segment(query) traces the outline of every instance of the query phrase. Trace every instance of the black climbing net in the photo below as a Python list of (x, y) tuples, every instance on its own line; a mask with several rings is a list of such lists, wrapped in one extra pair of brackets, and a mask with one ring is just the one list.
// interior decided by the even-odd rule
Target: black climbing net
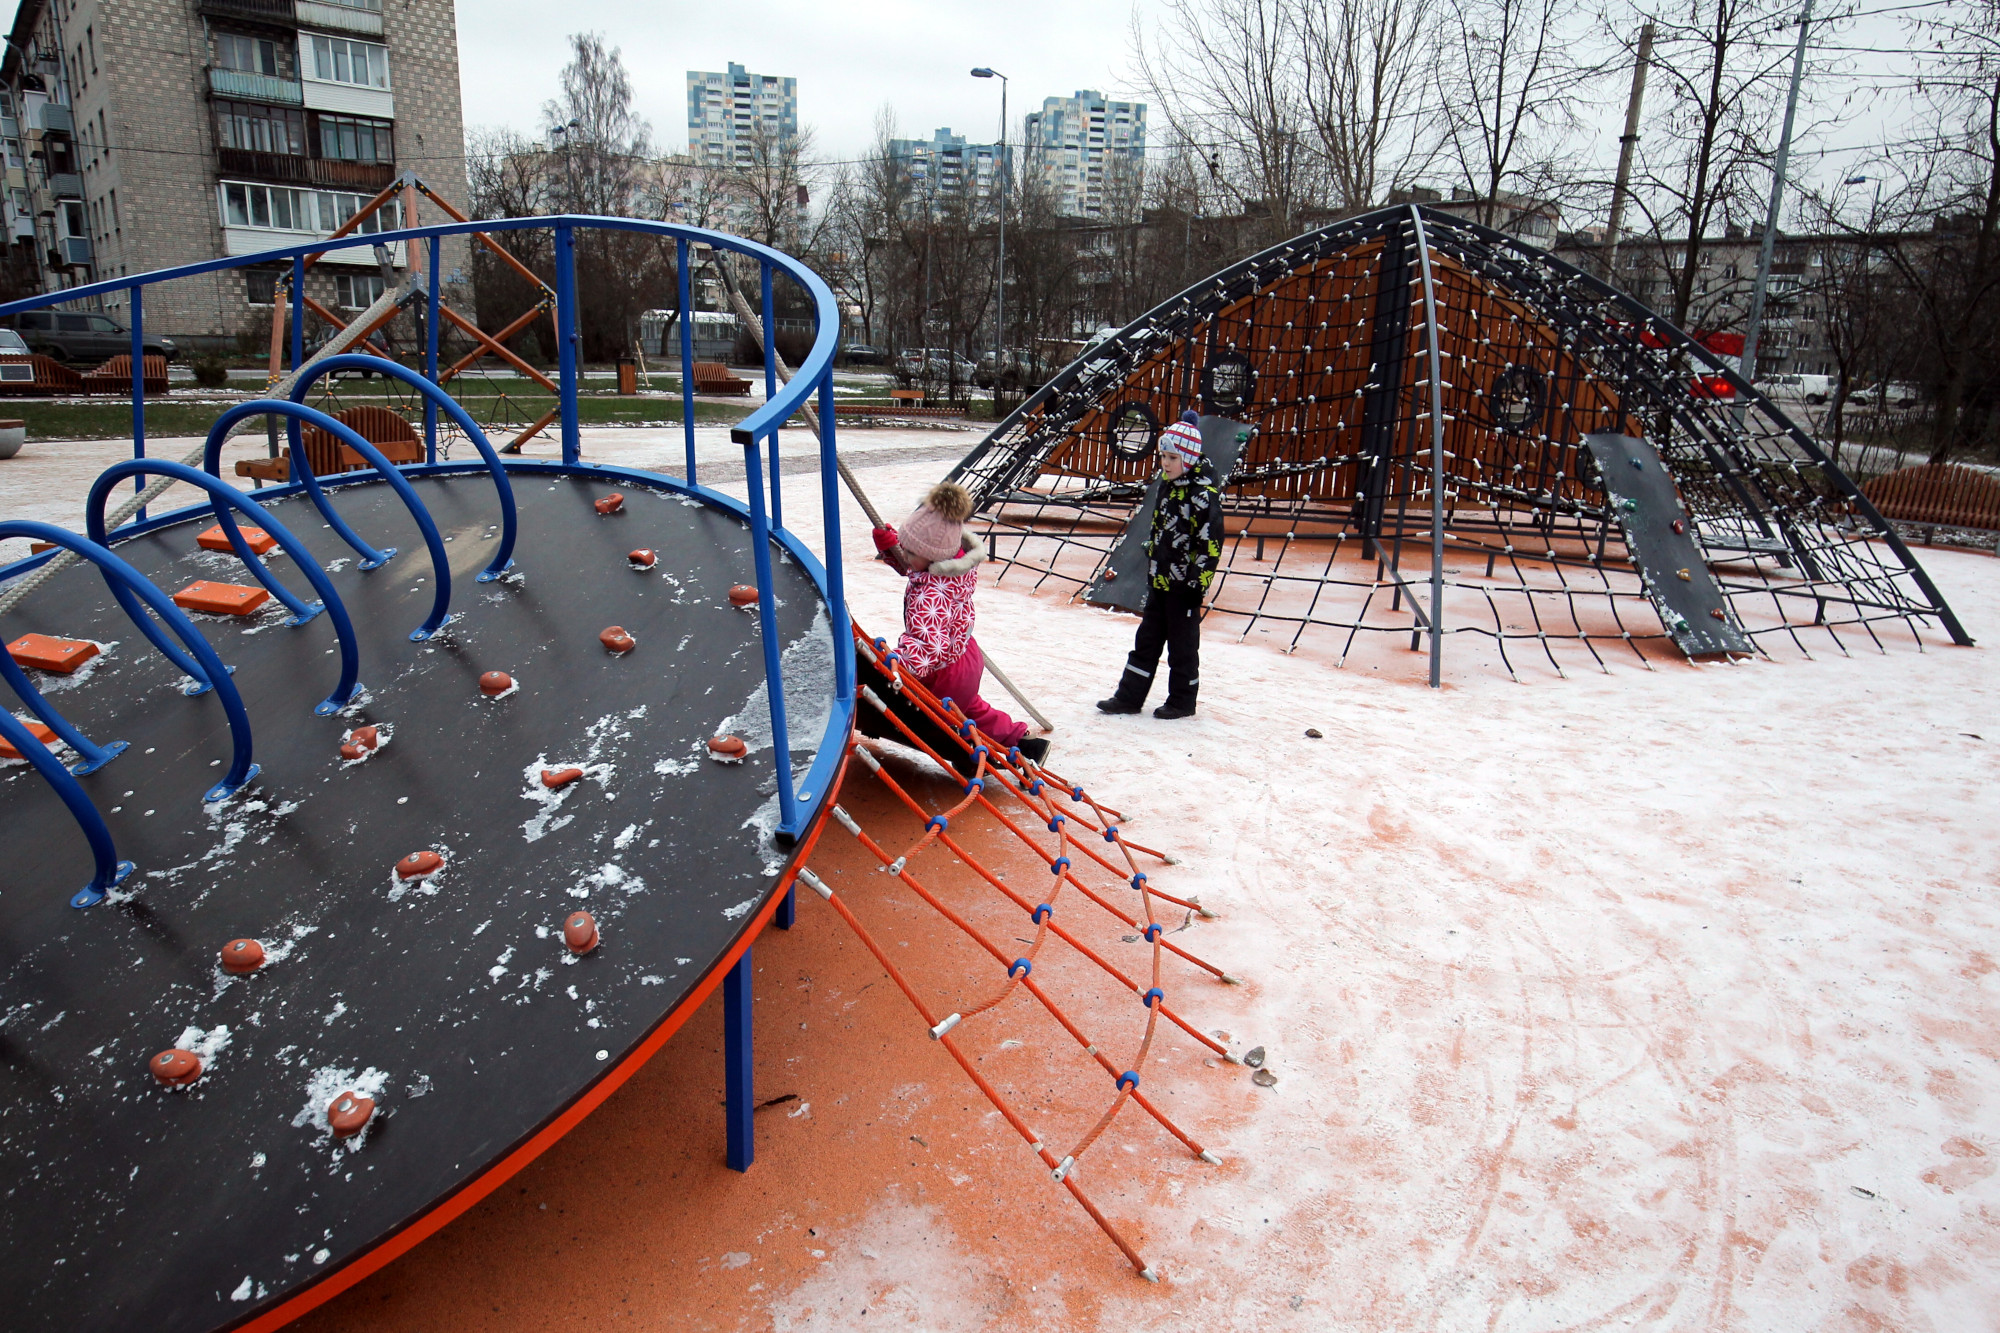
[(1401, 206), (1346, 220), (1262, 252), (1177, 294), (1066, 369), (1002, 423), (952, 474), (973, 491), (1007, 577), (1084, 589), (1100, 575), (1150, 476), (1159, 428), (1188, 408), (1237, 421), (1240, 454), (1224, 488), (1226, 538), (1207, 613), (1298, 648), (1309, 629), (1332, 633), (1342, 662), (1362, 634), (1408, 634), (1415, 649), (1429, 633), (1434, 558), (1442, 595), (1438, 634), (1487, 636), (1511, 676), (1527, 654), (1555, 669), (1626, 650), (1643, 663), (1642, 642), (1669, 637), (1584, 436), (1602, 431), (1644, 438), (1666, 465), (1731, 621), (1756, 648), (1882, 642), (1885, 630), (1921, 639), (1926, 622), (1963, 641), (1955, 618), (1910, 552), (1814, 441), (1680, 330), (1594, 278), (1512, 238), (1429, 208)]

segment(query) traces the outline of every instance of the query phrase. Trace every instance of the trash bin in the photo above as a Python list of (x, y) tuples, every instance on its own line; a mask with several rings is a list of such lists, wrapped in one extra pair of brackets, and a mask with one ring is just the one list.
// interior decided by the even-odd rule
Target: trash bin
[(621, 395), (633, 395), (637, 393), (637, 372), (635, 359), (628, 355), (616, 358), (617, 393)]

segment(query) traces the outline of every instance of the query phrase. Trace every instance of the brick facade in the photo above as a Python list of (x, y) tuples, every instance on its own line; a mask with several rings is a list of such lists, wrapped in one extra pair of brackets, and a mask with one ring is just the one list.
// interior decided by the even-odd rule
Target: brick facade
[[(8, 171), (8, 240), (33, 249), (39, 290), (53, 290), (223, 257), (235, 250), (295, 245), (328, 227), (271, 233), (225, 226), (221, 185), (226, 180), (321, 196), (335, 209), (341, 199), (368, 198), (380, 185), (320, 183), (330, 166), (369, 180), (411, 170), (456, 207), (466, 208), (467, 192), (455, 18), (451, 0), (393, 0), (378, 10), (297, 0), (23, 0), (0, 77), (10, 91), (21, 166)], [(387, 50), (390, 90), (360, 94), (392, 107), (394, 163), (320, 162), (316, 113), (300, 105), (300, 80), (316, 35)], [(238, 336), (268, 341), (271, 308), (251, 303), (252, 280), (238, 268), (147, 288), (144, 326), (189, 345), (233, 343)], [(230, 96), (246, 109), (296, 117), (307, 133), (284, 153), (242, 154), (225, 170), (210, 70), (243, 67), (246, 50), (252, 67), (269, 60), (274, 75), (226, 75), (256, 87)], [(55, 194), (67, 178), (51, 174), (65, 147), (74, 158), (90, 245), (90, 263), (56, 268), (49, 262), (76, 217)], [(456, 237), (444, 245), (445, 298), (469, 313), (471, 292), (468, 244)], [(373, 267), (322, 261), (308, 278), (308, 295), (332, 308), (337, 273), (374, 273)], [(44, 100), (69, 106), (70, 135), (36, 125)], [(129, 302), (119, 293), (100, 304), (122, 318)], [(445, 220), (434, 208), (419, 205), (418, 223)], [(31, 220), (36, 230), (32, 243), (15, 237)], [(225, 51), (221, 42), (233, 36), (248, 42)], [(15, 207), (24, 186), (30, 208)], [(380, 35), (355, 30), (379, 22)]]

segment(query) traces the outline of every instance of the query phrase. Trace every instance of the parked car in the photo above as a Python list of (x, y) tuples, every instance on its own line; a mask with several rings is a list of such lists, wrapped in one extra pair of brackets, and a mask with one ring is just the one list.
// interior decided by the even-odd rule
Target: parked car
[[(26, 311), (7, 318), (6, 325), (18, 331), (30, 349), (63, 361), (95, 363), (131, 351), (130, 329), (111, 316), (98, 313), (74, 313), (50, 310)], [(144, 354), (161, 356), (170, 361), (178, 355), (172, 339), (148, 337), (143, 346)]]
[[(1001, 389), (1018, 391), (1041, 387), (1059, 367), (1040, 354), (1028, 348), (1006, 348), (1006, 358), (1001, 368), (999, 379)], [(989, 351), (981, 355), (975, 370), (973, 382), (980, 388), (993, 389), (995, 382), (994, 367), (995, 355)]]
[(888, 364), (889, 357), (885, 350), (863, 343), (848, 343), (842, 348), (841, 356), (847, 366), (880, 366)]
[(1757, 381), (1754, 387), (1758, 392), (1775, 401), (1801, 401), (1815, 406), (1830, 402), (1837, 383), (1832, 376), (1809, 374), (1784, 374)]
[(962, 386), (971, 384), (975, 368), (973, 363), (962, 356), (944, 349), (907, 349), (897, 357), (894, 368), (897, 381), (904, 386), (920, 381), (925, 384)]
[(1887, 381), (1868, 386), (1853, 393), (1852, 398), (1859, 403), (1873, 407), (1909, 408), (1917, 405), (1922, 401), (1923, 395), (1921, 387), (1913, 383), (1900, 381)]

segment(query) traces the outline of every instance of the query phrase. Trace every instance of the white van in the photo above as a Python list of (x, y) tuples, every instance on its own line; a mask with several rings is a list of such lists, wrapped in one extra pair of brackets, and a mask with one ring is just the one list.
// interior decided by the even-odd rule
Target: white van
[(1821, 405), (1831, 400), (1836, 386), (1833, 376), (1810, 374), (1784, 374), (1757, 381), (1753, 387), (1769, 399), (1800, 401), (1813, 405)]

